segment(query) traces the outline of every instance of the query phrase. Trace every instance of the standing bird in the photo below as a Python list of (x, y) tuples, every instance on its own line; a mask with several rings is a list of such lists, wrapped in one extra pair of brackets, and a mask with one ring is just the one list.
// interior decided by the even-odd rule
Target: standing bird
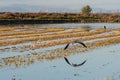
[(104, 26), (104, 29), (106, 29), (106, 26)]
[(74, 44), (72, 43), (78, 43), (82, 45), (87, 48), (87, 47), (83, 42), (77, 41), (72, 42), (68, 43), (65, 47), (64, 50), (66, 50), (70, 44), (70, 43)]
[(66, 57), (64, 57), (65, 61), (70, 65), (74, 67), (82, 66), (87, 60), (84, 61), (80, 64), (71, 64)]

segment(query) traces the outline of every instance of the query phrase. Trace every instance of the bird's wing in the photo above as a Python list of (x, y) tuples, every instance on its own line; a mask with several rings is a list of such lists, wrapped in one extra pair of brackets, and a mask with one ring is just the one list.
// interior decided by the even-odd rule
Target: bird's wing
[(81, 66), (88, 60), (86, 60), (80, 64), (76, 64), (76, 66)]
[(75, 42), (81, 44), (85, 47), (87, 48), (87, 47), (84, 43), (79, 41), (80, 42)]
[(67, 58), (65, 57), (64, 56), (65, 61), (70, 65), (71, 65)]
[(69, 43), (65, 46), (64, 50), (67, 49), (70, 43)]

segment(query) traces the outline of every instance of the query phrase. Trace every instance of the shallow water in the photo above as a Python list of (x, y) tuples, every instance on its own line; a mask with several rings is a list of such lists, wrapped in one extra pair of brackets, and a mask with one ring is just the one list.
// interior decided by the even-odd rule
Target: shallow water
[[(15, 56), (29, 54), (31, 54), (32, 50), (28, 49), (30, 50), (26, 50), (22, 52), (21, 52), (18, 50), (12, 51), (14, 50), (9, 49), (11, 50), (5, 51), (1, 51), (0, 54), (0, 58), (5, 58)], [(54, 50), (59, 48), (63, 48), (67, 45), (65, 44), (61, 44), (63, 45), (58, 45), (47, 47), (35, 49), (34, 51), (41, 53), (47, 52), (48, 53), (50, 52), (48, 51)], [(100, 39), (96, 39), (88, 40), (84, 41), (84, 43), (93, 42), (106, 39), (108, 38), (98, 38)], [(18, 45), (14, 45), (17, 47), (23, 44), (16, 44)], [(114, 38), (116, 37), (112, 37), (110, 38)], [(4, 47), (6, 46), (2, 47), (2, 48), (6, 48)], [(11, 46), (7, 46), (8, 48)], [(120, 37), (120, 36), (116, 36), (119, 37)], [(26, 44), (27, 44), (27, 43), (26, 42)], [(1, 47), (0, 46), (0, 48), (1, 48)]]
[[(31, 25), (25, 24), (24, 27), (38, 27), (42, 28), (53, 27), (59, 27), (68, 28), (72, 28), (85, 27), (99, 28), (100, 28), (105, 26), (110, 28), (115, 27), (120, 27), (120, 23), (62, 23), (58, 24), (29, 24)], [(9, 25), (7, 26), (16, 27), (20, 27), (21, 25)], [(3, 27), (4, 26), (4, 27), (8, 25), (4, 25), (2, 26), (0, 26), (1, 27)], [(24, 25), (22, 25), (22, 26), (23, 26)]]
[[(12, 78), (15, 78), (17, 80), (103, 80), (104, 77), (108, 77), (112, 80), (113, 77), (116, 80), (120, 80), (119, 78), (120, 74), (120, 61), (119, 63), (120, 57), (120, 44), (115, 44), (109, 46), (97, 48), (86, 52), (82, 52), (81, 54), (72, 54), (69, 56), (67, 56), (67, 57), (71, 63), (80, 63), (87, 59), (87, 61), (83, 66), (79, 67), (73, 67), (69, 65), (65, 62), (64, 58), (59, 58), (51, 60), (46, 60), (36, 61), (35, 59), (35, 63), (31, 64), (27, 64), (20, 66), (16, 68), (14, 64), (2, 67), (0, 67), (0, 80), (12, 80)], [(73, 28), (87, 26), (94, 28), (102, 27), (105, 25), (108, 27), (120, 27), (120, 24), (118, 23), (93, 23), (82, 24), (76, 23), (69, 23), (65, 24), (46, 24), (28, 25), (24, 25), (30, 27), (30, 26), (35, 27), (60, 27)], [(1, 58), (3, 58), (13, 56), (30, 54), (31, 52), (31, 50), (22, 52), (9, 50), (10, 51), (1, 52), (0, 57)], [(34, 50), (37, 52), (48, 52), (54, 49), (59, 48), (64, 48), (65, 45), (58, 45), (56, 46), (48, 47), (37, 49)], [(23, 45), (27, 45), (31, 43), (29, 42), (25, 43), (19, 44), (16, 45), (2, 46), (0, 48), (2, 48), (16, 46), (17, 48)], [(84, 41), (85, 43), (90, 42), (106, 39), (107, 38), (101, 38), (97, 39), (93, 39), (88, 41)], [(101, 35), (106, 34), (106, 33), (101, 33), (103, 34), (98, 34), (96, 35)], [(112, 33), (110, 32), (106, 32), (108, 33)]]
[[(110, 28), (115, 27), (120, 27), (120, 23), (63, 23), (65, 24), (61, 23), (63, 24), (38, 24), (30, 25), (28, 26), (38, 27), (45, 27), (43, 28), (48, 27), (58, 27), (71, 28), (85, 27), (88, 27), (97, 28), (104, 27), (105, 26)], [(25, 25), (27, 26), (29, 25)]]
[(120, 61), (119, 63), (120, 57), (120, 48), (119, 50), (120, 44), (114, 44), (116, 45), (105, 46), (107, 47), (102, 47), (91, 50), (87, 52), (83, 52), (80, 54), (76, 54), (68, 56), (66, 57), (68, 58), (70, 62), (75, 63), (80, 63), (86, 59), (87, 59), (87, 61), (83, 66), (79, 67), (73, 67), (69, 65), (65, 62), (64, 58), (59, 58), (52, 60), (48, 60), (38, 61), (33, 64), (29, 65), (22, 66), (17, 68), (13, 67), (9, 67), (0, 68), (0, 80), (10, 80), (15, 77), (16, 79), (17, 80), (93, 80), (104, 79), (102, 78), (107, 77), (112, 78), (113, 76), (115, 80), (116, 80), (120, 79), (118, 78), (120, 74)]

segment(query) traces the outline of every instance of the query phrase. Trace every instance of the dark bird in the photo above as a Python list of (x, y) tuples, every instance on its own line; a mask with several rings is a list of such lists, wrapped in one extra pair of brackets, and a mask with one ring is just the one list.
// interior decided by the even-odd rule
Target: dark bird
[(106, 29), (106, 26), (104, 26), (104, 29)]
[(80, 64), (71, 64), (66, 57), (64, 57), (65, 61), (70, 65), (74, 67), (82, 66), (87, 60), (84, 61)]
[(77, 41), (72, 42), (68, 43), (65, 47), (64, 50), (66, 50), (70, 44), (70, 43), (74, 44), (72, 43), (78, 43), (82, 45), (87, 48), (87, 47), (83, 42)]

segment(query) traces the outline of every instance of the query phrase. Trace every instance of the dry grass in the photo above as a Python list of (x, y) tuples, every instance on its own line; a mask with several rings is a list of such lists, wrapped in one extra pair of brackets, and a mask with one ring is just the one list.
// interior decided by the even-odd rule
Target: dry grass
[(35, 62), (35, 58), (37, 58), (37, 60), (47, 59), (51, 60), (57, 58), (65, 56), (67, 56), (74, 53), (75, 55), (75, 53), (79, 53), (82, 52), (87, 51), (92, 48), (93, 50), (93, 48), (103, 46), (112, 44), (116, 43), (120, 43), (120, 37), (116, 37), (118, 38), (110, 38), (103, 40), (101, 40), (93, 42), (86, 43), (86, 44), (88, 47), (89, 48), (85, 48), (80, 45), (75, 45), (70, 47), (66, 50), (63, 49), (65, 48), (59, 48), (54, 50), (48, 51), (50, 52), (45, 52), (41, 53), (34, 51), (30, 52), (32, 53), (27, 55), (22, 56), (21, 54), (21, 56), (17, 56), (9, 57), (2, 59), (0, 62), (2, 62), (0, 65), (1, 66), (9, 65), (11, 64), (15, 64), (16, 67), (18, 67), (24, 64), (24, 65), (27, 64), (25, 65), (33, 64)]
[[(11, 45), (14, 44), (12, 45), (25, 42), (32, 41), (43, 40), (41, 41), (47, 40), (62, 39), (63, 38), (78, 37), (86, 36), (98, 34), (105, 32), (105, 30), (103, 29), (97, 29), (97, 30), (89, 32), (78, 32), (78, 29), (76, 33), (76, 30), (71, 32), (72, 33), (64, 33), (64, 32), (61, 34), (57, 33), (59, 34), (45, 35), (42, 36), (40, 35), (34, 36), (36, 35), (30, 36), (31, 35), (27, 36), (26, 35), (25, 36), (26, 32), (25, 33), (23, 32), (16, 32), (16, 34), (14, 33), (15, 34), (10, 34), (9, 32), (9, 35), (15, 35), (17, 36), (16, 40), (14, 36), (13, 38), (15, 39), (6, 39), (2, 38), (5, 40), (0, 40), (0, 45), (3, 46), (7, 45)], [(55, 32), (53, 31), (50, 30), (55, 30), (56, 32), (56, 29), (47, 29), (51, 31), (51, 32)], [(24, 34), (22, 35), (24, 36), (20, 35), (17, 35), (20, 33)], [(6, 36), (4, 35), (8, 36), (8, 33), (3, 35)], [(22, 38), (17, 38), (20, 36), (22, 36)], [(34, 33), (34, 31), (31, 33), (30, 31), (31, 34)], [(59, 30), (58, 28), (57, 30)]]
[[(74, 53), (78, 53), (82, 52), (87, 51), (96, 47), (98, 47), (112, 44), (116, 43), (120, 43), (120, 28), (107, 28), (107, 30), (106, 30), (103, 28), (90, 29), (88, 28), (73, 28), (75, 29), (67, 28), (46, 28), (42, 29), (32, 28), (23, 28), (25, 27), (19, 28), (21, 31), (22, 32), (18, 31), (13, 31), (17, 29), (14, 27), (8, 27), (10, 33), (3, 33), (7, 31), (7, 28), (1, 28), (0, 31), (2, 31), (0, 35), (0, 46), (7, 45), (5, 46), (10, 45), (27, 42), (28, 41), (29, 41), (32, 43), (29, 45), (24, 45), (16, 47), (17, 46), (10, 47), (0, 48), (0, 51), (6, 51), (11, 49), (13, 51), (17, 51), (19, 48), (21, 52), (26, 50), (27, 49), (31, 50), (32, 49), (41, 48), (45, 47), (58, 45), (62, 44), (66, 44), (75, 40), (81, 40), (81, 41), (97, 39), (106, 38), (104, 39), (86, 43), (86, 46), (87, 44), (88, 48), (83, 48), (81, 45), (71, 46), (66, 50), (62, 49), (64, 48), (59, 48), (43, 52), (40, 53), (33, 50), (28, 53), (30, 54), (25, 55), (9, 57), (5, 58), (2, 58), (0, 61), (0, 67), (13, 64), (17, 67), (24, 65), (27, 65), (32, 64), (37, 60), (49, 59), (50, 60), (61, 57), (69, 55)], [(11, 40), (7, 38), (15, 39), (13, 38), (17, 38), (19, 39)], [(24, 31), (24, 29), (27, 29), (27, 31)], [(35, 41), (33, 42), (30, 41)], [(39, 40), (41, 41), (38, 41)]]

